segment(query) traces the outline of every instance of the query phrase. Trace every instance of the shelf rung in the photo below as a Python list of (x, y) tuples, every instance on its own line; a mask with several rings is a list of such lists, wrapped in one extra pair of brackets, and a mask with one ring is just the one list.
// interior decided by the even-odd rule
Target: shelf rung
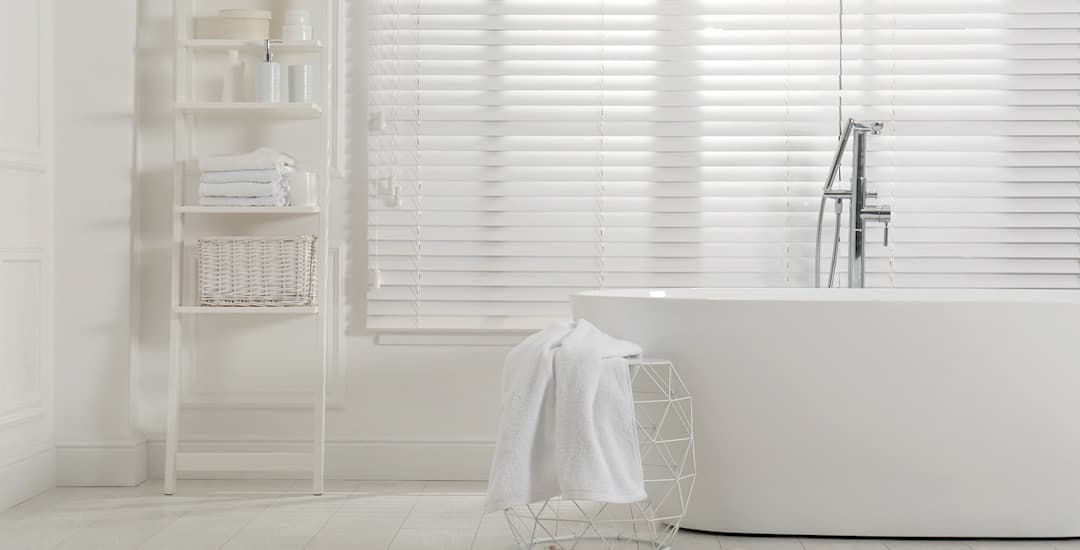
[(269, 215), (292, 215), (315, 214), (320, 212), (319, 207), (295, 206), (273, 207), (275, 206), (251, 207), (207, 206), (186, 205), (186, 206), (173, 207), (175, 212), (185, 214), (246, 214)]
[(215, 306), (181, 306), (176, 309), (177, 314), (187, 314), (196, 315), (200, 314), (223, 315), (312, 315), (318, 313), (318, 306), (294, 306), (272, 307), (240, 306), (221, 307)]
[[(179, 47), (195, 50), (227, 50), (234, 49), (263, 51), (266, 42), (258, 40), (197, 39), (179, 41)], [(275, 53), (313, 53), (321, 51), (323, 47), (323, 42), (316, 40), (308, 41), (291, 41), (277, 42), (272, 45)]]
[(291, 103), (287, 102), (271, 103), (247, 102), (221, 102), (196, 101), (174, 103), (174, 109), (180, 112), (194, 114), (262, 114), (283, 117), (306, 118), (319, 118), (323, 111), (319, 105), (311, 103)]
[(190, 472), (195, 471), (219, 471), (223, 472), (240, 471), (260, 471), (264, 472), (307, 471), (312, 468), (312, 453), (258, 452), (181, 452), (176, 455), (177, 470)]

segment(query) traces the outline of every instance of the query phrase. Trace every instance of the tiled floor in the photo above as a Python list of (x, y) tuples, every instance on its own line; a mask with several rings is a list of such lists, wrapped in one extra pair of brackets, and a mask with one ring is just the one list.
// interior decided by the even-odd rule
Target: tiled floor
[[(317, 498), (304, 493), (304, 482), (280, 481), (184, 481), (174, 497), (160, 495), (160, 482), (150, 482), (136, 488), (60, 488), (49, 492), (0, 514), (0, 550), (339, 550), (513, 550), (515, 546), (501, 514), (481, 515), (484, 484), (447, 482), (329, 482), (326, 495)], [(678, 550), (1080, 550), (1080, 541), (918, 541), (775, 538), (715, 536), (684, 532), (676, 543)]]

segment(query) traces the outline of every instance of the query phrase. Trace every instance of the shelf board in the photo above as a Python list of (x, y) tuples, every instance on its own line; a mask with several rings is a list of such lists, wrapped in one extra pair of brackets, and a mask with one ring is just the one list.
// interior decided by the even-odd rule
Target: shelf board
[(176, 309), (177, 314), (200, 314), (223, 315), (313, 315), (318, 313), (318, 306), (265, 307), (243, 306), (220, 307), (212, 306), (181, 306)]
[[(198, 39), (189, 39), (178, 42), (180, 47), (192, 50), (209, 51), (246, 50), (264, 50), (266, 42), (259, 40)], [(323, 48), (322, 42), (318, 40), (309, 40), (307, 41), (284, 41), (272, 43), (272, 48), (275, 53), (319, 53)]]
[(276, 116), (302, 118), (318, 118), (323, 113), (321, 108), (318, 104), (292, 103), (285, 102), (277, 103), (239, 102), (184, 102), (174, 104), (174, 109), (180, 112), (196, 114), (202, 113), (207, 114), (219, 113), (224, 114), (263, 114)]
[(297, 215), (316, 214), (320, 212), (319, 207), (297, 206), (273, 207), (241, 207), (219, 206), (178, 206), (174, 208), (174, 212), (184, 214), (244, 214), (267, 215)]

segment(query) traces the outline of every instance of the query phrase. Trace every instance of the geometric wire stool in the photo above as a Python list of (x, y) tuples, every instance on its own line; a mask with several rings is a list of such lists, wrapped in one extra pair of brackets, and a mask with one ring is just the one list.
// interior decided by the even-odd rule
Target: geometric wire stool
[(554, 497), (541, 502), (507, 509), (505, 514), (519, 549), (568, 550), (670, 550), (691, 496), (696, 474), (691, 396), (671, 362), (662, 360), (644, 360), (630, 364), (635, 416), (648, 498), (638, 503), (618, 504), (595, 502)]

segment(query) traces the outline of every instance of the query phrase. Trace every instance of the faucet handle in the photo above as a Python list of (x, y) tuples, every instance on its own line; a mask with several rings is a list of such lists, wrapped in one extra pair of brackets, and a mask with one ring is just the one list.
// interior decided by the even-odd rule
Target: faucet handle
[(861, 212), (864, 220), (871, 221), (886, 222), (891, 220), (891, 214), (892, 214), (890, 205), (885, 204), (883, 205), (868, 205), (864, 206)]
[(861, 216), (864, 221), (874, 221), (884, 223), (884, 246), (888, 246), (889, 238), (889, 226), (891, 222), (891, 217), (892, 213), (890, 205), (868, 205), (863, 208), (861, 212)]

